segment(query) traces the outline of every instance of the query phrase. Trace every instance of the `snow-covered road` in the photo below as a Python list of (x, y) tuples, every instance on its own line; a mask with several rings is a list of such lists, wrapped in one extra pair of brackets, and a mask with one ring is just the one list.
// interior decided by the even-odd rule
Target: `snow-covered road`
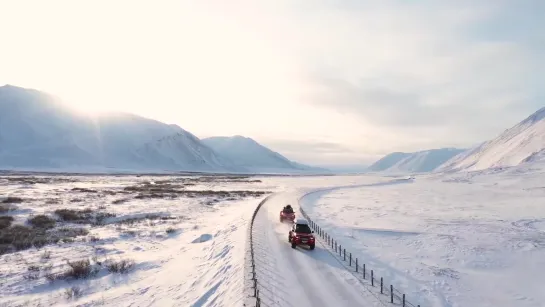
[(299, 307), (308, 306), (383, 306), (381, 302), (358, 281), (323, 245), (319, 240), (314, 251), (301, 247), (292, 249), (288, 241), (289, 224), (279, 223), (278, 214), (282, 207), (289, 203), (297, 208), (297, 200), (300, 194), (294, 193), (280, 193), (272, 196), (259, 211), (254, 222), (254, 239), (256, 262), (256, 271), (262, 306), (295, 306)]

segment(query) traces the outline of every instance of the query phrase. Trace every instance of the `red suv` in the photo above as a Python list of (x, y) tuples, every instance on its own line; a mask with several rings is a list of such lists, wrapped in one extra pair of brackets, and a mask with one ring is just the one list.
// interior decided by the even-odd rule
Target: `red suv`
[(311, 251), (315, 248), (315, 238), (313, 234), (314, 233), (309, 226), (307, 221), (304, 219), (297, 219), (293, 225), (289, 232), (288, 240), (291, 244), (291, 248), (296, 248), (297, 245), (308, 245)]
[(292, 207), (289, 205), (285, 207), (280, 211), (280, 217), (279, 215), (280, 222), (283, 222), (284, 220), (288, 220), (293, 223), (295, 219), (295, 214)]

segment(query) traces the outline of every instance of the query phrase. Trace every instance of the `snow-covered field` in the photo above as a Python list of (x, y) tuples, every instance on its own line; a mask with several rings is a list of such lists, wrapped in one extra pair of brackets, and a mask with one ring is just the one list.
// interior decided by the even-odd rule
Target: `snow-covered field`
[(321, 246), (311, 253), (294, 253), (283, 238), (286, 229), (274, 219), (276, 213), (286, 201), (296, 205), (298, 195), (324, 187), (343, 187), (309, 195), (301, 203), (312, 218), (372, 269), (406, 294), (410, 302), (428, 306), (543, 306), (545, 279), (538, 273), (545, 263), (545, 185), (541, 168), (518, 168), (504, 173), (482, 172), (470, 175), (422, 176), (392, 184), (384, 184), (396, 178), (371, 176), (275, 177), (251, 177), (243, 178), (200, 176), (171, 177), (103, 176), (0, 176), (0, 262), (0, 306), (88, 306), (105, 305), (128, 306), (241, 306), (245, 298), (245, 264), (248, 224), (254, 209), (260, 201), (273, 192), (285, 192), (265, 207), (260, 217), (260, 225), (275, 226), (261, 238), (274, 242), (278, 255), (295, 261), (316, 259), (316, 263), (303, 263), (309, 266), (327, 264), (328, 271), (312, 277), (311, 272), (284, 282), (298, 288), (297, 278), (307, 279), (326, 290), (329, 280), (316, 281), (325, 275), (335, 276), (332, 289), (345, 289), (341, 276), (346, 276), (348, 285), (356, 286), (350, 276), (342, 273)]
[(6, 176), (0, 177), (0, 274), (0, 306), (37, 306), (54, 305), (87, 306), (103, 305), (134, 306), (240, 306), (244, 299), (244, 260), (247, 241), (248, 223), (257, 204), (272, 192), (296, 188), (308, 189), (331, 185), (353, 184), (372, 179), (353, 176), (341, 177), (254, 177), (242, 178), (197, 176), (175, 177), (163, 176), (151, 177), (123, 176)]
[[(129, 176), (81, 177), (0, 177), (0, 191), (2, 206), (11, 210), (2, 213), (3, 217), (13, 217), (13, 225), (28, 225), (25, 236), (19, 235), (22, 230), (9, 232), (4, 226), (0, 237), (3, 254), (0, 258), (0, 302), (3, 306), (74, 305), (163, 306), (200, 304), (212, 300), (221, 305), (228, 306), (241, 299), (244, 275), (242, 270), (248, 221), (255, 206), (274, 186), (261, 182), (250, 182), (258, 178), (238, 179), (221, 179), (202, 177), (162, 177), (152, 178)], [(116, 273), (116, 264), (124, 260), (129, 268), (126, 273)], [(38, 249), (26, 246), (40, 241), (55, 240)], [(33, 228), (28, 219), (44, 214), (54, 220), (41, 217)], [(21, 250), (13, 252), (13, 244)], [(76, 268), (71, 269), (68, 261)]]
[(524, 166), (500, 173), (490, 171), (444, 176), (434, 175), (418, 176), (415, 180), (400, 184), (368, 186), (339, 189), (311, 194), (301, 201), (301, 205), (314, 220), (349, 250), (367, 263), (368, 267), (407, 294), (410, 301), (423, 306), (545, 306), (545, 278), (541, 272), (545, 263), (545, 172), (540, 168)]

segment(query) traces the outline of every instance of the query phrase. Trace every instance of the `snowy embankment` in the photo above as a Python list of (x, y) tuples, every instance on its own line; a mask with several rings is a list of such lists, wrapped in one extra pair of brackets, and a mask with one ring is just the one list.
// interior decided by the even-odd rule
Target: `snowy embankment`
[(408, 295), (412, 302), (427, 306), (542, 306), (545, 296), (542, 290), (545, 285), (545, 278), (540, 274), (536, 274), (536, 269), (545, 266), (545, 216), (543, 179), (545, 174), (538, 170), (520, 170), (514, 169), (504, 173), (490, 173), (486, 172), (453, 175), (449, 177), (423, 176), (408, 184), (370, 186), (330, 190), (311, 194), (300, 202), (307, 213), (327, 232), (353, 253), (362, 259), (379, 275)]

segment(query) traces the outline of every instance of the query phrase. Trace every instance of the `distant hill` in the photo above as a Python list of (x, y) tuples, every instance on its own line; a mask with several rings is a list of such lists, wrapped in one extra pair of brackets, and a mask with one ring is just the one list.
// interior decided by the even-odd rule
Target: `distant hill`
[(298, 163), (290, 160), (278, 153), (262, 145), (250, 138), (242, 136), (233, 136), (229, 137), (221, 136), (202, 139), (202, 142), (220, 154), (237, 167), (249, 170), (253, 172), (267, 173), (297, 172), (323, 172), (328, 170), (323, 168), (313, 167)]
[(397, 172), (401, 173), (408, 172), (431, 172), (448, 160), (460, 153), (464, 151), (464, 149), (449, 148), (443, 148), (439, 149), (433, 149), (410, 153), (397, 152), (387, 155), (373, 164), (368, 169), (368, 171), (377, 172)]
[(384, 171), (391, 167), (403, 159), (411, 155), (409, 154), (411, 153), (395, 152), (387, 155), (377, 161), (368, 167), (368, 171), (378, 172), (379, 171)]
[(440, 166), (436, 171), (471, 171), (482, 170), (490, 168), (495, 168), (516, 166), (523, 163), (545, 161), (545, 108), (542, 108), (515, 126), (505, 131), (496, 138), (464, 152)]

